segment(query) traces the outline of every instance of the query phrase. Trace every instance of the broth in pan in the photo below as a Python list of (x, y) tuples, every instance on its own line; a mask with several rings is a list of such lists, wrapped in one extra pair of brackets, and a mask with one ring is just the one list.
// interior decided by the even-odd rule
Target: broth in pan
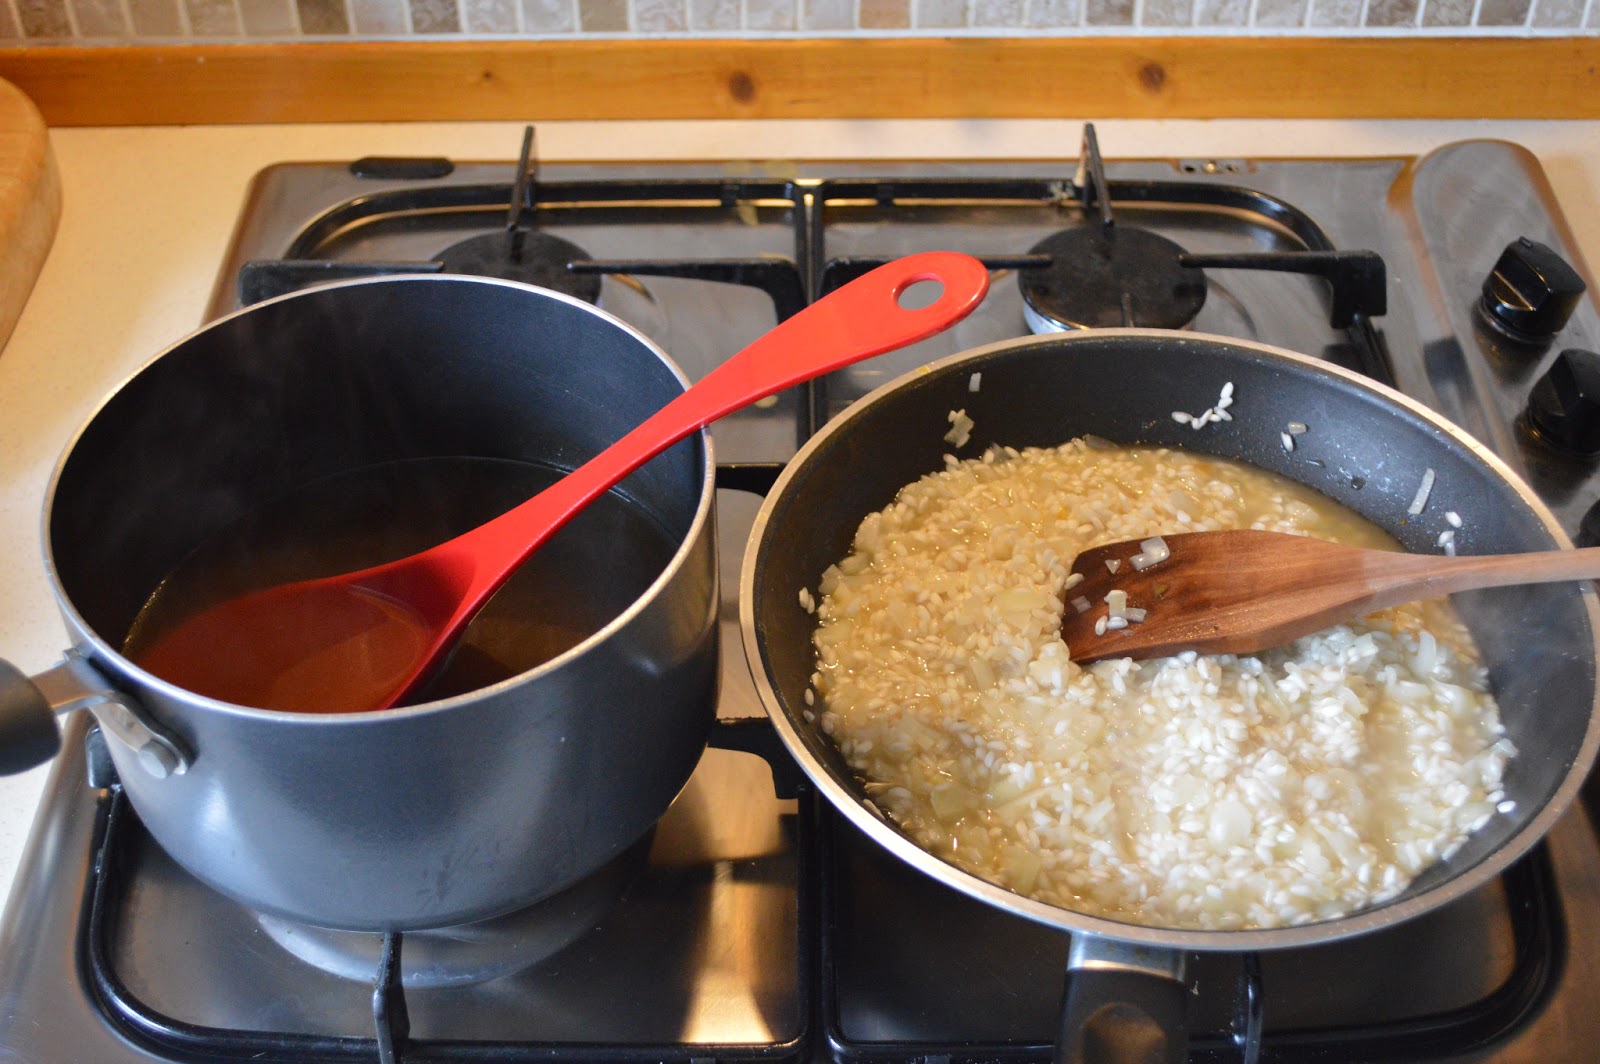
[[(299, 490), (219, 533), (184, 560), (153, 594), (126, 638), (124, 654), (160, 677), (197, 693), (240, 705), (308, 713), (342, 713), (372, 709), (362, 698), (389, 689), (385, 677), (416, 659), (409, 647), (384, 635), (411, 632), (407, 625), (386, 623), (399, 605), (376, 598), (338, 616), (281, 617), (281, 623), (308, 626), (328, 649), (297, 667), (310, 672), (285, 675), (280, 666), (252, 654), (252, 646), (221, 641), (165, 639), (178, 626), (216, 605), (260, 588), (357, 569), (425, 549), (495, 516), (550, 484), (558, 474), (544, 467), (502, 460), (447, 458), (392, 463), (338, 475)], [(425, 702), (478, 689), (527, 671), (569, 650), (609, 622), (644, 592), (669, 563), (677, 545), (640, 507), (613, 491), (595, 502), (531, 558), (477, 616), (447, 662), (412, 702)]]

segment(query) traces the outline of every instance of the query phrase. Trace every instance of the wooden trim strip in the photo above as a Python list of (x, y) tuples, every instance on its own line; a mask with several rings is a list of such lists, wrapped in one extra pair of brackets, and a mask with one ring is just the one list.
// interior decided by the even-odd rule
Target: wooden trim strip
[(1600, 118), (1600, 38), (1448, 38), (1407, 36), (1379, 38), (867, 38), (861, 39), (368, 42), (200, 46), (32, 47), (0, 49), (0, 75), (25, 90), (53, 126), (389, 121), (598, 119), (1066, 117), (1485, 118)]

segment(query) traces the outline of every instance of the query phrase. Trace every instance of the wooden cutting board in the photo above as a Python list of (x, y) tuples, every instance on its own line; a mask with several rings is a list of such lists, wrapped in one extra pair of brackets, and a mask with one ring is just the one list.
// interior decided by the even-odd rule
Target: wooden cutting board
[(9, 338), (51, 246), (62, 210), (60, 179), (42, 116), (27, 96), (10, 83), (0, 79), (0, 349)]

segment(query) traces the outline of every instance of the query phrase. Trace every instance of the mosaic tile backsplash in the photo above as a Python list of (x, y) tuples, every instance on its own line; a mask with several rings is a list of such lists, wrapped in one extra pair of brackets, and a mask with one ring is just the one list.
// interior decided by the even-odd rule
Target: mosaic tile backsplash
[(313, 39), (466, 38), (769, 36), (1106, 34), (1323, 35), (1449, 34), (1499, 36), (1600, 34), (1600, 0), (0, 0), (0, 37), (15, 43), (198, 43)]

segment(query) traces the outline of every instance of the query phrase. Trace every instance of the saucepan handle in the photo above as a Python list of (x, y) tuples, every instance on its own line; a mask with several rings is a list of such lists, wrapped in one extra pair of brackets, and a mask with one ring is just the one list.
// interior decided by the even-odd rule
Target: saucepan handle
[(81, 653), (71, 649), (59, 664), (31, 678), (4, 661), (0, 661), (0, 775), (16, 774), (48, 760), (60, 750), (60, 738), (54, 717), (82, 709), (91, 710), (104, 731), (130, 749), (145, 772), (159, 778), (185, 774), (194, 756), (176, 736), (135, 710), (138, 703), (115, 687)]
[(1188, 989), (1184, 978), (1185, 954), (1079, 935), (1073, 941), (1055, 1058), (1056, 1064), (1182, 1064), (1187, 1058), (1186, 1020)]
[(4, 660), (0, 660), (0, 775), (9, 775), (25, 771), (54, 757), (61, 747), (60, 735), (50, 702), (28, 676)]

